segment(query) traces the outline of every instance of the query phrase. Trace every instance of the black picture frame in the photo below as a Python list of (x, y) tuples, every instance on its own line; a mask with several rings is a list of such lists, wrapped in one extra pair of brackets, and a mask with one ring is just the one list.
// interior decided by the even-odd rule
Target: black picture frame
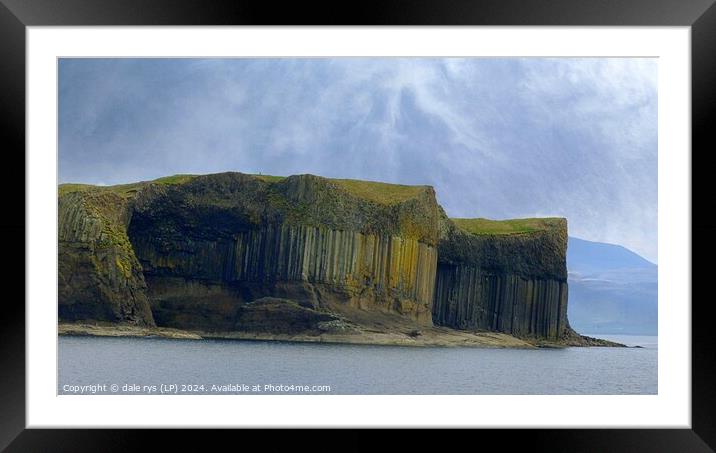
[[(204, 447), (226, 441), (237, 443), (237, 436), (230, 431), (215, 432), (127, 430), (49, 430), (25, 429), (25, 309), (19, 301), (25, 289), (16, 283), (25, 280), (25, 251), (18, 237), (25, 237), (25, 198), (20, 196), (20, 187), (25, 188), (25, 32), (27, 26), (206, 25), (430, 25), (691, 26), (692, 99), (692, 242), (700, 245), (692, 250), (692, 290), (706, 286), (708, 266), (697, 266), (716, 252), (712, 239), (716, 224), (706, 212), (694, 209), (710, 201), (709, 187), (704, 181), (710, 170), (706, 158), (716, 105), (716, 0), (465, 0), (365, 1), (331, 6), (298, 2), (278, 6), (268, 2), (179, 0), (0, 0), (0, 106), (2, 147), (8, 171), (3, 179), (5, 212), (0, 223), (7, 266), (4, 272), (6, 285), (16, 284), (21, 294), (3, 300), (0, 334), (0, 445), (8, 451), (124, 451), (137, 449), (158, 435), (163, 446)], [(551, 451), (712, 451), (716, 446), (716, 373), (709, 298), (692, 297), (692, 429), (668, 430), (560, 429), (538, 430), (485, 430), (467, 435), (472, 445), (501, 445)], [(326, 449), (372, 448), (375, 444), (361, 433), (340, 431), (340, 444)], [(283, 441), (294, 446), (314, 433), (303, 431), (280, 436), (260, 434), (275, 451)], [(401, 436), (401, 448), (419, 448), (432, 432), (425, 430)], [(211, 445), (203, 436), (212, 435)]]

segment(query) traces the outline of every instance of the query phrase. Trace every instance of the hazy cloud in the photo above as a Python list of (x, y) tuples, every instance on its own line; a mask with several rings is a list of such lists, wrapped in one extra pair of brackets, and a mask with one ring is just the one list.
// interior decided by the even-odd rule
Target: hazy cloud
[(151, 179), (169, 174), (238, 171), (281, 175), (305, 173), (435, 186), (441, 202), (451, 216), (502, 218), (553, 214), (568, 217), (571, 236), (624, 245), (656, 263), (657, 255), (657, 63), (655, 59), (593, 58), (488, 58), (436, 59), (410, 58), (337, 58), (327, 59), (62, 59), (60, 65), (60, 182), (115, 183)]

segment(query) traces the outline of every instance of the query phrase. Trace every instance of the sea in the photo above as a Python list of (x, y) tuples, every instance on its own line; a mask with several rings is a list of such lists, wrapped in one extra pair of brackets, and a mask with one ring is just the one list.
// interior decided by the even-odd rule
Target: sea
[(88, 395), (105, 394), (180, 394), (305, 394), (380, 395), (486, 394), (511, 395), (547, 394), (552, 395), (582, 394), (590, 395), (657, 394), (657, 364), (658, 342), (656, 336), (592, 335), (640, 348), (573, 347), (560, 349), (489, 349), (454, 347), (419, 347), (234, 340), (180, 340), (157, 338), (62, 336), (58, 338), (58, 394)]

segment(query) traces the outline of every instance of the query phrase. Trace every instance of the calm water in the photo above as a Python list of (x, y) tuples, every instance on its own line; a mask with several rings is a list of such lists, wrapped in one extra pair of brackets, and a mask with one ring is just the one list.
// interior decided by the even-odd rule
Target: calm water
[(59, 394), (158, 394), (163, 392), (185, 394), (240, 394), (244, 393), (289, 394), (657, 394), (657, 337), (605, 336), (601, 337), (632, 345), (642, 345), (645, 349), (605, 348), (579, 348), (524, 350), (457, 348), (426, 348), (290, 343), (278, 342), (79, 337), (59, 337)]

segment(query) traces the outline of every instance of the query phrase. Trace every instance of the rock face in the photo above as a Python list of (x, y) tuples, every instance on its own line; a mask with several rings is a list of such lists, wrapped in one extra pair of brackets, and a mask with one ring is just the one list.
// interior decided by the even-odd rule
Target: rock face
[(301, 175), (282, 178), (231, 173), (200, 176), (175, 176), (148, 182), (108, 187), (62, 185), (59, 196), (59, 319), (70, 321), (94, 320), (205, 331), (232, 331), (319, 332), (322, 326), (338, 325), (360, 312), (360, 319), (400, 317), (419, 327), (433, 324), (468, 330), (486, 329), (533, 337), (558, 338), (566, 327), (566, 221), (552, 220), (527, 233), (482, 235), (467, 232), (445, 216), (430, 186), (406, 186)]
[[(123, 288), (143, 303), (151, 300), (151, 313), (132, 321), (172, 327), (211, 330), (233, 330), (243, 304), (267, 296), (293, 300), (305, 307), (341, 312), (351, 308), (402, 315), (426, 326), (432, 323), (431, 310), (436, 272), (438, 207), (432, 188), (332, 180), (309, 175), (272, 179), (235, 173), (196, 177), (180, 183), (148, 183), (110, 188), (83, 188), (60, 195), (60, 260), (66, 270), (61, 278), (60, 316), (66, 320), (90, 319), (119, 320), (121, 316), (108, 313), (116, 300), (125, 300), (127, 295), (114, 289)], [(109, 214), (98, 221), (124, 240), (107, 260), (85, 245), (84, 235), (94, 239), (101, 226), (93, 224), (95, 218), (78, 209), (97, 197), (100, 206), (117, 218), (109, 222)], [(129, 263), (133, 280), (76, 286), (75, 276), (118, 275), (115, 255)], [(90, 274), (67, 254), (79, 246), (82, 250), (76, 254), (86, 261), (103, 260)], [(67, 316), (68, 307), (95, 307), (95, 312), (75, 309), (76, 315)], [(106, 289), (106, 298), (86, 292), (92, 288)]]
[(130, 214), (126, 200), (113, 193), (92, 191), (84, 193), (69, 193), (59, 198), (58, 259), (58, 279), (59, 319), (73, 321), (93, 319), (144, 325), (155, 325), (146, 292), (146, 285), (142, 271), (126, 232)]
[(541, 219), (536, 227), (526, 231), (495, 234), (476, 234), (459, 227), (451, 222), (443, 228), (444, 233), (438, 247), (439, 258), (432, 318), (436, 324), (467, 330), (484, 329), (506, 332), (517, 336), (556, 339), (563, 337), (569, 328), (567, 320), (567, 271), (566, 266), (567, 226), (565, 219)]

